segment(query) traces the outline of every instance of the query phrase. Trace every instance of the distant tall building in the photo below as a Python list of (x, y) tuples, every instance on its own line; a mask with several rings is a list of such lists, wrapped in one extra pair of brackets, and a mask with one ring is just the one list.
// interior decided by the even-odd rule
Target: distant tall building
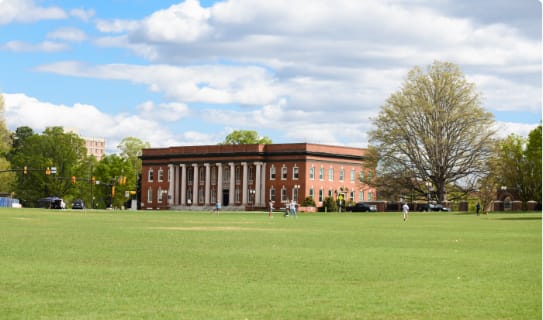
[(96, 138), (80, 137), (85, 140), (85, 142), (87, 150), (87, 155), (93, 155), (99, 161), (105, 156), (106, 144), (106, 142), (104, 138)]
[(93, 155), (99, 161), (105, 156), (106, 142), (104, 138), (97, 138), (93, 137), (91, 138), (87, 137), (83, 137), (79, 135), (79, 130), (75, 128), (64, 128), (64, 132), (69, 133), (73, 133), (77, 135), (84, 140), (87, 150), (87, 155)]

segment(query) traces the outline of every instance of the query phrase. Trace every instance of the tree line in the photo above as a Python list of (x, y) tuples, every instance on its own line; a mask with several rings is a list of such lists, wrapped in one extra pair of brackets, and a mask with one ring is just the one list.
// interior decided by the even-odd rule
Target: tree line
[(142, 148), (149, 148), (150, 144), (133, 137), (124, 138), (118, 146), (119, 154), (106, 155), (99, 161), (93, 156), (88, 156), (84, 140), (76, 134), (71, 132), (65, 132), (62, 127), (49, 127), (42, 133), (37, 133), (27, 126), (20, 127), (11, 133), (6, 129), (4, 119), (0, 128), (1, 145), (0, 164), (0, 191), (10, 191), (12, 196), (19, 198), (24, 207), (36, 207), (40, 198), (52, 196), (63, 198), (69, 206), (75, 199), (82, 199), (88, 208), (122, 207), (128, 199), (125, 195), (137, 192), (138, 175), (141, 171), (141, 160), (137, 157)]

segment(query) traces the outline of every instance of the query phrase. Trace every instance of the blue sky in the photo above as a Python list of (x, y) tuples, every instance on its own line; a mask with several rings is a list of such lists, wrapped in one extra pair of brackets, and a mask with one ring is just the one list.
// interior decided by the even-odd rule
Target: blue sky
[(482, 98), (482, 106), (494, 114), (500, 135), (514, 133), (524, 136), (541, 122), (541, 2), (528, 0), (511, 1), (415, 0), (316, 1), (312, 0), (241, 0), (219, 1), (114, 0), (108, 1), (0, 0), (0, 92), (4, 95), (6, 123), (11, 130), (26, 125), (39, 132), (52, 125), (77, 130), (81, 136), (106, 138), (109, 152), (114, 152), (121, 138), (132, 136), (150, 142), (153, 147), (218, 143), (233, 130), (255, 130), (277, 143), (306, 142), (365, 147), (372, 121), (387, 98), (399, 89), (409, 70), (416, 66), (426, 67), (436, 60), (449, 61), (459, 65), (469, 81), (474, 82)]

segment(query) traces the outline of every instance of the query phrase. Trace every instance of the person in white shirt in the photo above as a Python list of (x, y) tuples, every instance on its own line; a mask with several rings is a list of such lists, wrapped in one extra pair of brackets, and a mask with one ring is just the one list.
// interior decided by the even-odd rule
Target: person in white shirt
[(402, 207), (403, 216), (403, 220), (406, 221), (408, 218), (409, 211), (409, 207), (407, 203), (404, 203)]

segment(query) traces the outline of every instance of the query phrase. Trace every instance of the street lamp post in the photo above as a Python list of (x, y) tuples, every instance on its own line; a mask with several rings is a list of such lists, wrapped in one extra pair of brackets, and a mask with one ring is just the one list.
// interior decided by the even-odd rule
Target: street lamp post
[(294, 193), (293, 195), (293, 199), (297, 204), (298, 200), (298, 195), (300, 187), (301, 186), (297, 184), (293, 186)]
[(431, 191), (432, 183), (428, 181), (424, 184), (427, 186), (427, 198), (428, 204), (430, 204), (431, 198)]
[(255, 189), (249, 189), (250, 201), (248, 202), (250, 202), (252, 207), (254, 207), (254, 203), (256, 191)]

